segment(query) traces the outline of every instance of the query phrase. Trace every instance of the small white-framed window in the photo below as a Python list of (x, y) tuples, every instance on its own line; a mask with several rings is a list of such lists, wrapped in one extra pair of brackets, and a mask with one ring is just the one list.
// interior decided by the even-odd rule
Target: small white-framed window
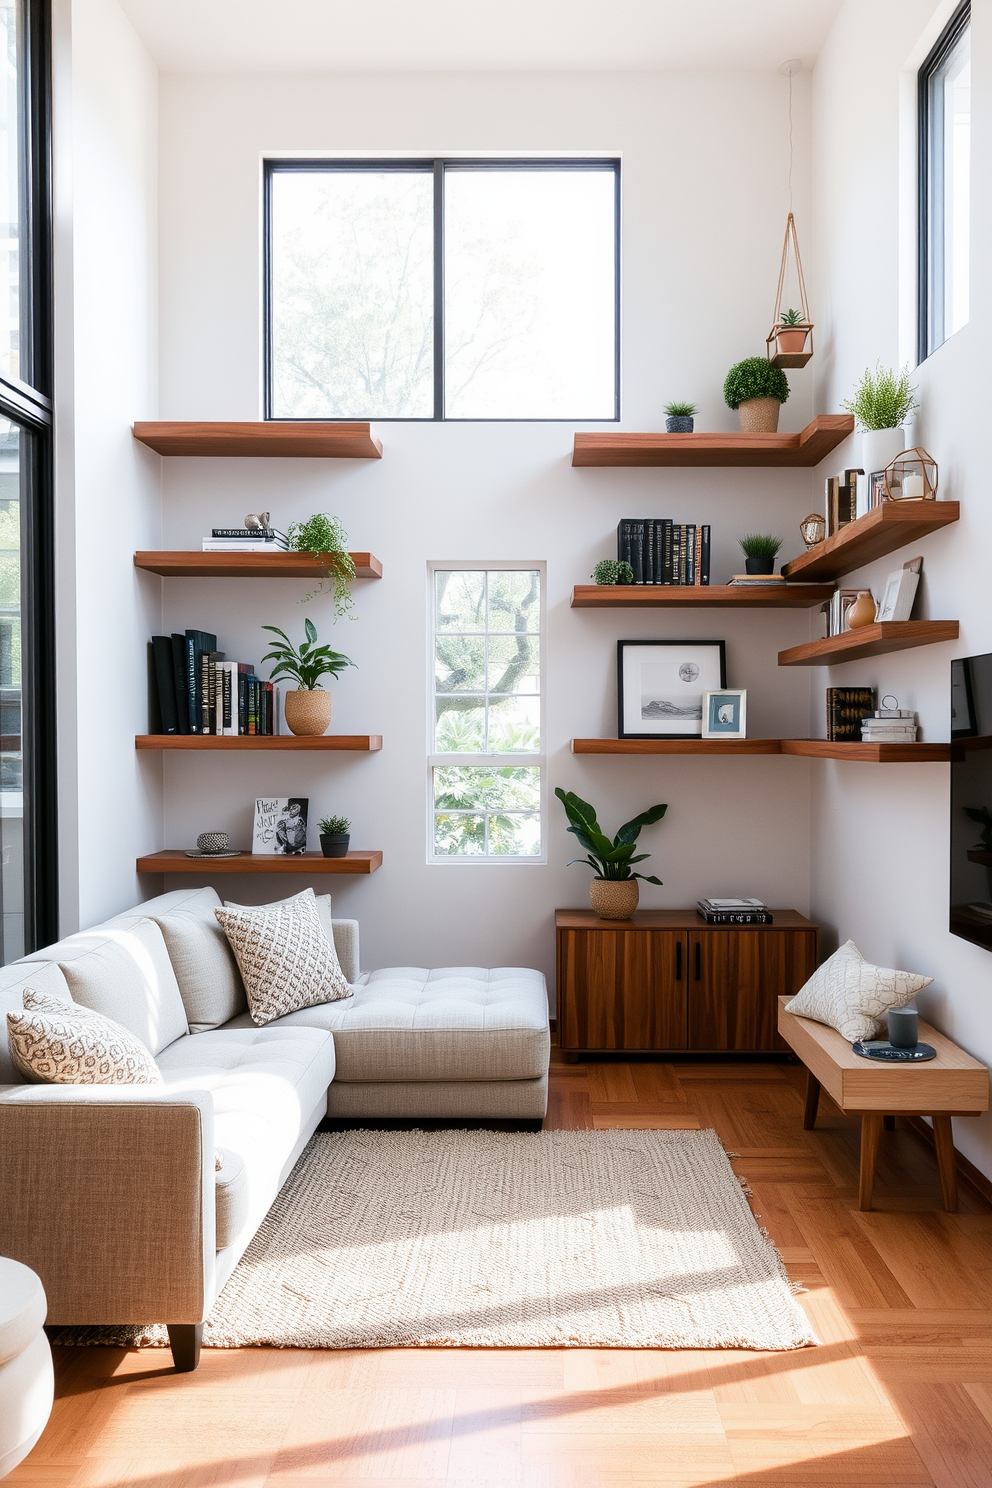
[(918, 357), (921, 362), (969, 320), (971, 127), (971, 51), (970, 0), (963, 0), (919, 71), (919, 266)]
[(543, 653), (545, 563), (524, 560), (499, 562), (433, 562), (429, 564), (430, 637), (428, 776), (428, 862), (437, 863), (546, 863)]

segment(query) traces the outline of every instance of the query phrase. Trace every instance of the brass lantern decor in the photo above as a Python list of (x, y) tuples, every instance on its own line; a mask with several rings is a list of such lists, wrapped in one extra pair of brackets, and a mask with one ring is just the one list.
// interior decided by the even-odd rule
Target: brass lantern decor
[(800, 531), (805, 544), (808, 550), (823, 541), (826, 535), (826, 519), (821, 513), (813, 512), (800, 523)]
[(938, 486), (938, 465), (926, 449), (915, 447), (900, 454), (884, 468), (884, 499), (895, 501), (920, 500), (935, 500)]
[[(776, 298), (773, 327), (766, 339), (767, 357), (773, 366), (795, 368), (805, 366), (813, 354), (813, 326), (810, 317), (794, 215), (790, 210), (787, 220)], [(783, 308), (782, 303), (790, 244), (795, 258), (801, 308)]]

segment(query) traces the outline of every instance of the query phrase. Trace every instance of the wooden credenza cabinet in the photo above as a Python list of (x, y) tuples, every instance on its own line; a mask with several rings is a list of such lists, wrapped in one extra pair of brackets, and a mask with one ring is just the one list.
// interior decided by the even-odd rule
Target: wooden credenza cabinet
[(788, 1047), (777, 1032), (778, 997), (796, 993), (818, 965), (818, 927), (795, 911), (775, 909), (771, 926), (709, 926), (693, 911), (639, 911), (628, 921), (606, 921), (589, 911), (556, 910), (558, 1029), (560, 1047), (567, 1052), (788, 1052)]

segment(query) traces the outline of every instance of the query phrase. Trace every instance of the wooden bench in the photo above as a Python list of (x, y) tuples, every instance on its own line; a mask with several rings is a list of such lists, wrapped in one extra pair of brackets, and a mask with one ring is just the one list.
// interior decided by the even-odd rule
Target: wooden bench
[(890, 1128), (895, 1114), (931, 1117), (945, 1210), (957, 1210), (957, 1191), (951, 1116), (978, 1116), (989, 1109), (989, 1070), (920, 1018), (919, 1038), (937, 1049), (936, 1058), (925, 1063), (893, 1063), (867, 1060), (854, 1054), (849, 1042), (832, 1028), (786, 1012), (787, 997), (779, 997), (778, 1029), (781, 1035), (808, 1070), (804, 1129), (814, 1128), (821, 1086), (844, 1114), (861, 1115), (859, 1209), (870, 1210), (876, 1159), (883, 1123)]

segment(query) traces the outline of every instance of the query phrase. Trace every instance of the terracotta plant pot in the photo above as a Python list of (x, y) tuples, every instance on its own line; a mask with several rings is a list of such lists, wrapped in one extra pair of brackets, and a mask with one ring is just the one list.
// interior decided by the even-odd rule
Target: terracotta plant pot
[(849, 629), (859, 629), (873, 624), (876, 616), (876, 603), (870, 591), (860, 591), (856, 600), (847, 613), (846, 620)]
[(778, 351), (784, 354), (795, 354), (804, 352), (807, 332), (805, 328), (780, 328), (776, 333), (777, 347)]
[(637, 907), (639, 897), (639, 885), (637, 879), (621, 880), (610, 880), (594, 878), (590, 886), (590, 901), (592, 909), (603, 919), (629, 919)]
[(777, 432), (781, 404), (776, 397), (757, 397), (742, 402), (738, 408), (741, 432), (750, 433)]
[(312, 690), (297, 689), (286, 692), (284, 700), (285, 721), (292, 733), (298, 736), (318, 736), (325, 733), (331, 721), (332, 713), (332, 695), (320, 688)]
[(345, 857), (348, 852), (350, 840), (350, 833), (320, 834), (319, 839), (322, 855), (327, 858), (336, 857)]

